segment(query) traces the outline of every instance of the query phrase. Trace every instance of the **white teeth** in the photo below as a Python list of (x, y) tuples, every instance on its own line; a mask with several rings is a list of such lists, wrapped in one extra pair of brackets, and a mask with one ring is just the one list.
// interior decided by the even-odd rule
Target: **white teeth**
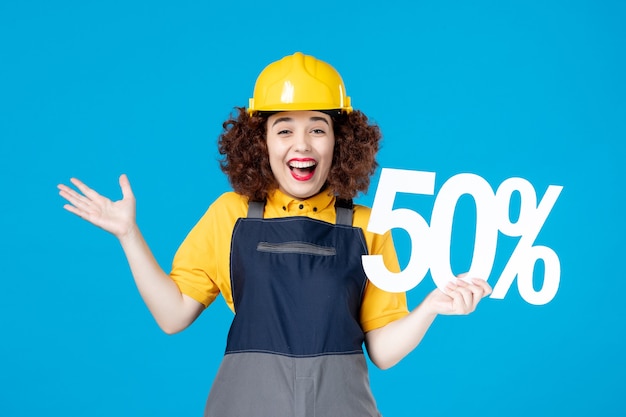
[(300, 168), (298, 169), (308, 168), (312, 167), (316, 165), (315, 161), (309, 160), (311, 161), (290, 161), (288, 165), (292, 168)]

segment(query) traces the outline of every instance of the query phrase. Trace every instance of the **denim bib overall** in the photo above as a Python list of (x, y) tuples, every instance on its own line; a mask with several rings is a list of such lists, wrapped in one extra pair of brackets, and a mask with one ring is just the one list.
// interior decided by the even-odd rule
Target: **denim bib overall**
[(361, 256), (368, 253), (361, 228), (352, 227), (352, 203), (343, 201), (336, 204), (337, 225), (305, 217), (263, 219), (263, 203), (251, 203), (248, 218), (238, 220), (233, 230), (231, 252), (231, 285), (236, 313), (228, 336), (226, 352), (207, 401), (205, 417), (380, 417), (370, 390), (367, 369), (362, 347), (364, 335), (359, 323), (360, 307), (367, 279), (362, 267)]

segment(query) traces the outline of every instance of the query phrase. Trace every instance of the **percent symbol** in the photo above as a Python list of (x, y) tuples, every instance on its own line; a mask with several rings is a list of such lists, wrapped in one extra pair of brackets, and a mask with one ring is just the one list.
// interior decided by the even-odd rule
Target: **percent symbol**
[[(522, 298), (530, 304), (542, 305), (551, 301), (557, 293), (559, 287), (561, 270), (558, 255), (551, 248), (544, 246), (534, 246), (535, 241), (562, 190), (562, 186), (550, 185), (538, 205), (534, 187), (527, 180), (520, 178), (510, 178), (501, 184), (497, 191), (495, 199), (497, 220), (501, 232), (509, 237), (521, 237), (509, 260), (493, 289), (492, 298), (503, 300), (517, 275), (518, 290)], [(535, 265), (538, 260), (543, 260), (544, 268), (544, 275), (543, 284), (540, 290), (534, 291), (533, 278)], [(511, 222), (509, 212), (512, 194), (517, 191), (521, 198), (519, 215), (516, 222)]]

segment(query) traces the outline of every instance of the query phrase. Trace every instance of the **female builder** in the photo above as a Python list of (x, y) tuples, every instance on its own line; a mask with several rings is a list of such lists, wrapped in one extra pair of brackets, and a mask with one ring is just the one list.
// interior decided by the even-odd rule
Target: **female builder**
[(362, 346), (364, 341), (372, 362), (383, 369), (393, 366), (417, 346), (437, 314), (469, 314), (492, 289), (485, 281), (476, 279), (449, 284), (445, 293), (437, 289), (430, 293), (418, 307), (408, 313), (405, 295), (384, 292), (368, 282), (360, 262), (363, 254), (382, 254), (389, 269), (399, 269), (390, 235), (376, 235), (366, 231), (370, 209), (350, 203), (357, 193), (366, 191), (373, 171), (380, 138), (379, 130), (359, 111), (352, 111), (341, 77), (329, 64), (297, 52), (267, 66), (258, 78), (248, 110), (238, 108), (238, 114), (224, 123), (224, 130), (219, 139), (222, 167), (235, 190), (218, 197), (179, 248), (169, 275), (158, 266), (135, 221), (135, 201), (127, 176), (120, 177), (123, 200), (112, 202), (76, 179), (70, 180), (80, 192), (59, 184), (60, 193), (69, 203), (64, 208), (115, 235), (121, 243), (139, 291), (160, 327), (167, 333), (176, 333), (188, 327), (220, 292), (235, 314), (227, 340), (226, 352), (208, 398), (204, 416), (221, 417), (244, 417), (380, 416), (370, 390)]

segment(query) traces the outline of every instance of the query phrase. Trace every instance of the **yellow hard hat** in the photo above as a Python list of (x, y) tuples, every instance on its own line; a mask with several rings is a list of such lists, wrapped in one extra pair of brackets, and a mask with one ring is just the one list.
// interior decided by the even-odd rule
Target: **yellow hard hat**
[(339, 110), (348, 113), (352, 111), (350, 99), (347, 95), (343, 81), (339, 73), (329, 64), (311, 56), (296, 52), (295, 54), (288, 56), (270, 64), (261, 72), (256, 81), (253, 97), (249, 99), (249, 114), (266, 111), (270, 112), (304, 110)]

